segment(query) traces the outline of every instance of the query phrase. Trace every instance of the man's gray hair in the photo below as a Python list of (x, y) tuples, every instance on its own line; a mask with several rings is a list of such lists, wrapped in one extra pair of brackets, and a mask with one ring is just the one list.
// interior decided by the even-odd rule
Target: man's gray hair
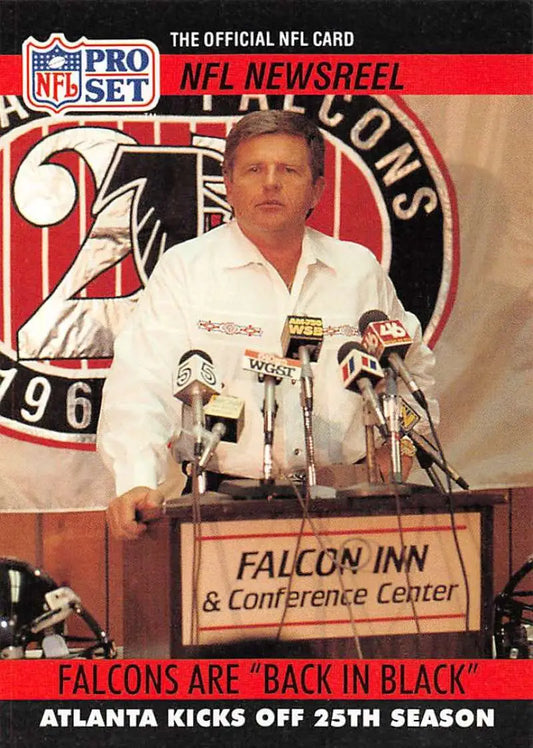
[(324, 174), (324, 153), (325, 149), (323, 136), (316, 125), (300, 113), (278, 110), (270, 110), (266, 111), (256, 111), (243, 116), (232, 128), (227, 138), (223, 168), (223, 173), (231, 176), (237, 148), (242, 142), (258, 136), (270, 134), (288, 134), (304, 138), (308, 147), (313, 181), (314, 182)]

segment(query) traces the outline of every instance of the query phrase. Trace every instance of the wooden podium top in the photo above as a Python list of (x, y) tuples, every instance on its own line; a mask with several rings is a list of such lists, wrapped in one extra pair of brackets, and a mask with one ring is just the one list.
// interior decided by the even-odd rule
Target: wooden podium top
[[(446, 513), (450, 511), (450, 498), (424, 486), (411, 486), (412, 491), (407, 495), (369, 496), (323, 498), (319, 497), (311, 499), (308, 506), (308, 512), (314, 516), (342, 515), (379, 515), (396, 513), (398, 501), (400, 510), (404, 514), (411, 510), (415, 512), (425, 512)], [(199, 507), (202, 519), (207, 521), (225, 519), (242, 519), (260, 517), (297, 517), (302, 515), (303, 508), (298, 497), (263, 499), (239, 498), (223, 493), (207, 492), (200, 497)], [(453, 510), (471, 510), (506, 503), (505, 493), (477, 491), (461, 491), (453, 493)], [(162, 515), (172, 519), (187, 520), (192, 516), (193, 502), (192, 494), (185, 495), (167, 500)], [(141, 517), (144, 521), (159, 518), (162, 514), (157, 510), (154, 515)]]

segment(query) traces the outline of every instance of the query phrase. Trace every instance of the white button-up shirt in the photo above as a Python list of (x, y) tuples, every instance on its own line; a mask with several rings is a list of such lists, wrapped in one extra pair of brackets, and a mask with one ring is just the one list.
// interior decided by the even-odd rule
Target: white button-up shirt
[[(245, 400), (245, 424), (238, 443), (221, 443), (208, 468), (233, 475), (260, 478), (263, 470), (263, 386), (255, 373), (242, 369), (244, 349), (282, 355), (281, 335), (287, 316), (294, 314), (322, 318), (326, 332), (318, 362), (312, 365), (314, 377), (313, 425), (316, 465), (355, 462), (365, 454), (362, 396), (344, 389), (336, 354), (346, 340), (360, 340), (357, 325), (361, 314), (374, 308), (403, 323), (414, 341), (405, 359), (437, 418), (437, 404), (431, 399), (433, 354), (422, 341), (420, 325), (415, 316), (404, 311), (391, 282), (371, 252), (361, 245), (340, 241), (306, 228), (301, 255), (290, 291), (277, 271), (233, 222), (168, 250), (160, 259), (138, 303), (115, 342), (115, 356), (105, 387), (98, 433), (98, 447), (105, 462), (114, 472), (118, 494), (140, 484), (155, 487), (165, 478), (169, 443), (181, 434), (183, 457), (189, 457), (191, 412), (173, 397), (178, 361), (190, 349), (204, 350), (211, 358), (223, 387), (222, 393)], [(305, 468), (305, 446), (299, 382), (284, 379), (275, 388), (278, 410), (275, 425), (273, 456), (279, 473)]]

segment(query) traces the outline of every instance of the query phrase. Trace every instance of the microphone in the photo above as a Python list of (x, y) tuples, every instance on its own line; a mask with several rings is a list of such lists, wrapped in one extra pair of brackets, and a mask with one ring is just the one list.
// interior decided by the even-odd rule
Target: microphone
[(387, 368), (385, 378), (386, 389), (382, 397), (384, 415), (386, 420), (390, 435), (390, 451), (392, 474), (392, 482), (397, 483), (402, 483), (402, 469), (400, 439), (400, 404), (397, 389), (397, 380), (391, 368)]
[(205, 425), (208, 430), (203, 432), (203, 451), (198, 462), (198, 466), (200, 470), (204, 469), (221, 441), (230, 442), (235, 444), (239, 441), (244, 424), (244, 400), (228, 395), (214, 395), (204, 408)]
[(401, 408), (401, 431), (413, 441), (417, 450), (417, 458), (422, 468), (426, 470), (434, 463), (463, 489), (468, 490), (469, 486), (465, 480), (448, 462), (444, 462), (441, 455), (425, 437), (413, 430), (415, 425), (420, 421), (420, 417), (403, 398), (400, 398)]
[(383, 371), (377, 359), (366, 352), (362, 345), (356, 342), (350, 341), (343, 344), (338, 350), (337, 359), (340, 366), (344, 387), (350, 391), (359, 392), (363, 397), (365, 402), (372, 412), (381, 434), (386, 439), (388, 435), (387, 424), (373, 386), (383, 378)]
[(200, 457), (202, 450), (202, 440), (204, 425), (204, 416), (203, 407), (210, 399), (212, 395), (221, 393), (212, 361), (209, 355), (203, 351), (193, 349), (182, 355), (179, 364), (176, 379), (176, 389), (173, 396), (192, 408), (193, 420), (193, 429), (195, 437), (195, 456)]
[(282, 331), (281, 340), (283, 355), (288, 358), (300, 359), (301, 367), (301, 374), (303, 406), (312, 412), (313, 404), (313, 375), (310, 362), (317, 362), (323, 340), (323, 323), (321, 318), (291, 315), (287, 318)]
[(312, 425), (313, 395), (313, 373), (311, 367), (311, 360), (317, 362), (324, 335), (322, 318), (291, 315), (286, 320), (281, 337), (283, 355), (289, 358), (298, 358), (301, 364), (301, 389), (300, 393), (303, 418), (306, 450), (307, 476), (307, 488), (309, 497), (316, 485), (316, 474), (314, 444)]
[[(433, 446), (430, 442), (421, 435), (414, 431), (410, 431), (408, 435), (415, 445), (418, 451), (425, 455), (456, 483), (465, 490), (468, 490), (469, 486), (465, 479), (447, 462), (444, 462), (441, 455)], [(421, 466), (427, 469), (425, 465)]]
[(277, 405), (275, 397), (275, 387), (283, 377), (294, 380), (300, 377), (301, 365), (299, 361), (280, 357), (275, 355), (246, 349), (244, 355), (242, 369), (256, 373), (260, 382), (264, 382), (263, 417), (264, 442), (263, 449), (263, 470), (265, 482), (271, 482), (273, 478), (273, 453), (274, 427), (277, 410)]
[(292, 359), (300, 359), (300, 347), (307, 347), (311, 361), (316, 362), (318, 358), (322, 344), (324, 335), (323, 328), (323, 323), (322, 318), (292, 315), (287, 317), (286, 321), (282, 330), (281, 341), (283, 356)]
[(226, 433), (226, 428), (224, 424), (220, 422), (214, 424), (213, 429), (209, 431), (205, 442), (203, 451), (198, 463), (198, 467), (201, 471), (204, 469), (218, 446), (219, 442), (222, 440)]
[(198, 468), (202, 471), (206, 466), (216, 450), (220, 441), (235, 443), (239, 440), (244, 423), (244, 401), (236, 397), (228, 396), (214, 395), (204, 408), (205, 424), (208, 431), (204, 431), (203, 450), (198, 463)]
[(427, 402), (424, 394), (418, 386), (414, 378), (405, 365), (403, 359), (412, 343), (412, 339), (400, 320), (390, 320), (385, 313), (379, 310), (370, 310), (362, 315), (359, 321), (359, 330), (363, 336), (362, 343), (366, 350), (392, 369), (403, 381), (417, 402), (426, 410), (428, 409)]
[(217, 424), (223, 425), (225, 430), (223, 435), (224, 442), (237, 443), (240, 438), (244, 425), (244, 401), (239, 398), (231, 396), (214, 395), (204, 408), (205, 422), (205, 427), (212, 432)]
[(260, 380), (264, 377), (271, 376), (277, 379), (287, 378), (293, 380), (299, 379), (301, 375), (301, 362), (292, 358), (285, 358), (272, 354), (246, 349), (244, 353), (242, 366), (243, 370), (250, 371), (257, 374)]

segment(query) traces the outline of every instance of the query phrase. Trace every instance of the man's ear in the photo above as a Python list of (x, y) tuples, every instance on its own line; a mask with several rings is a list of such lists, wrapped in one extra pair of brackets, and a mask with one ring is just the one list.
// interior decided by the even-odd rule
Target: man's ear
[(322, 196), (323, 192), (325, 188), (325, 180), (323, 176), (319, 176), (316, 180), (313, 185), (313, 199), (311, 207), (310, 205), (311, 210), (315, 208), (318, 204)]
[(231, 205), (232, 184), (231, 175), (229, 172), (225, 171), (223, 174), (223, 176), (226, 192), (226, 198), (229, 204)]

